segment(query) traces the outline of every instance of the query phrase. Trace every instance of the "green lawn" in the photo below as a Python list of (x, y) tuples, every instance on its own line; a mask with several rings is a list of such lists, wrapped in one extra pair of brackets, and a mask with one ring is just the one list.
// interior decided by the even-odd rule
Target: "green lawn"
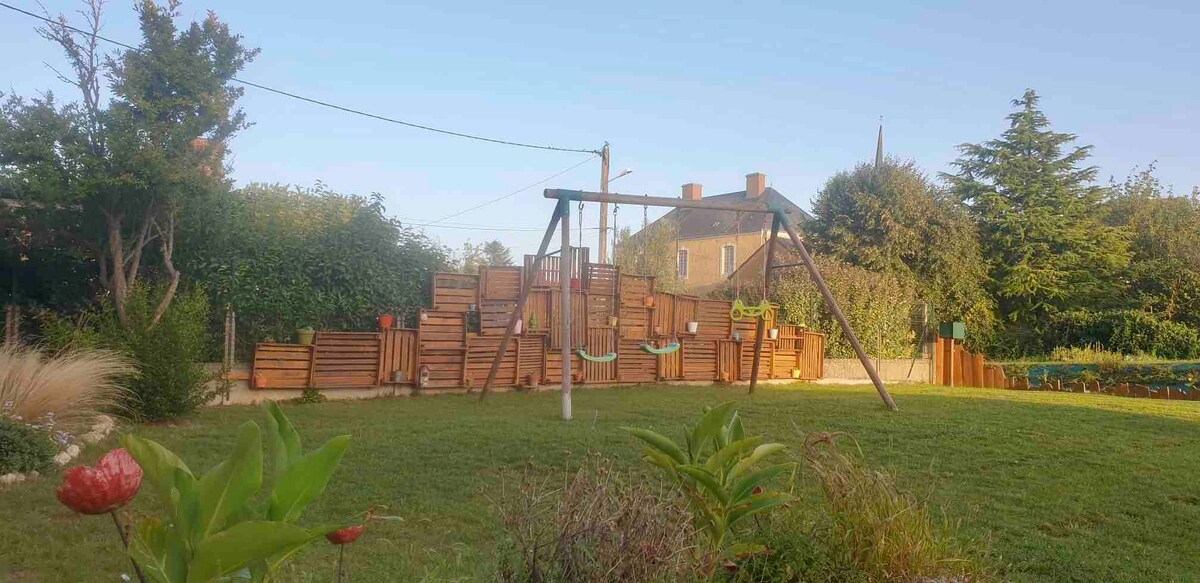
[[(560, 422), (558, 393), (500, 394), (482, 404), (463, 396), (345, 402), (285, 407), (309, 447), (340, 433), (352, 433), (355, 439), (329, 493), (305, 515), (309, 524), (339, 520), (374, 504), (385, 504), (405, 522), (378, 523), (351, 549), (355, 581), (486, 580), (498, 523), (487, 495), (496, 491), (501, 474), (530, 460), (550, 468), (566, 466), (589, 450), (616, 455), (636, 465), (638, 445), (617, 427), (634, 424), (674, 433), (704, 405), (737, 398), (750, 431), (797, 447), (809, 431), (846, 431), (856, 438), (870, 462), (894, 470), (902, 486), (922, 495), (960, 521), (964, 536), (985, 539), (1013, 581), (1197, 581), (1200, 573), (1200, 403), (1081, 395), (922, 387), (894, 388), (901, 412), (887, 413), (872, 388), (796, 386), (764, 387), (750, 398), (743, 387), (656, 387), (575, 391), (575, 421)], [(74, 516), (53, 499), (56, 476), (0, 490), (0, 577), (13, 581), (115, 581), (126, 568), (107, 518)], [(140, 426), (134, 430), (179, 452), (194, 469), (207, 469), (228, 451), (235, 426), (248, 418), (263, 421), (258, 407), (209, 408), (192, 421), (170, 426)], [(290, 581), (330, 581), (332, 548), (323, 543), (304, 553), (290, 570)]]

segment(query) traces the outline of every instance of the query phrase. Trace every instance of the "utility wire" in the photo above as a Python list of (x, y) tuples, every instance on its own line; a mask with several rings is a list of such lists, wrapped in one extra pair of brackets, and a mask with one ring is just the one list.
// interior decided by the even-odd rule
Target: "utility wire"
[[(524, 148), (554, 151), (600, 154), (598, 149), (569, 148), (526, 143), (487, 137), (437, 128), (359, 110), (304, 96), (231, 76), (232, 81), (280, 95), (352, 114), (426, 131), (485, 142)], [(0, 6), (59, 27), (65, 28), (74, 32), (101, 40), (137, 52), (143, 52), (141, 49), (70, 25), (11, 5), (0, 1)]]
[(496, 198), (475, 206), (457, 212), (438, 219), (414, 226), (419, 227), (423, 227), (436, 224), (472, 211), (476, 210), (503, 200), (530, 189), (550, 181), (579, 167), (589, 162), (601, 154), (597, 153), (592, 156), (574, 165), (556, 173), (546, 178)]

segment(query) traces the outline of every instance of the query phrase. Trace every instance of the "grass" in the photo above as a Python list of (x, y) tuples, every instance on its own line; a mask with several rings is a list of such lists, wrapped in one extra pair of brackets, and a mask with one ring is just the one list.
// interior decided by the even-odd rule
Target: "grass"
[(118, 378), (131, 374), (135, 370), (128, 360), (113, 352), (98, 350), (77, 350), (55, 355), (47, 355), (40, 350), (13, 344), (0, 347), (0, 408), (4, 414), (19, 416), (28, 421), (46, 422), (46, 415), (52, 415), (60, 427), (77, 430), (90, 425), (97, 414), (118, 410), (128, 395), (116, 382)]
[[(1162, 582), (1200, 580), (1200, 455), (1200, 403), (1110, 398), (1092, 395), (897, 386), (898, 413), (886, 413), (871, 387), (767, 386), (749, 398), (742, 387), (658, 387), (575, 391), (576, 421), (560, 422), (558, 393), (500, 394), (482, 404), (463, 396), (285, 406), (309, 448), (338, 433), (351, 432), (355, 439), (332, 487), (304, 519), (309, 524), (335, 521), (381, 503), (405, 521), (376, 523), (350, 551), (354, 581), (488, 580), (500, 524), (488, 497), (500, 491), (502, 479), (531, 459), (544, 468), (560, 469), (576, 465), (588, 450), (614, 455), (636, 468), (639, 445), (617, 427), (631, 424), (674, 433), (704, 405), (737, 398), (750, 431), (787, 443), (797, 457), (809, 432), (842, 431), (852, 434), (871, 464), (888, 469), (902, 486), (960, 521), (963, 537), (986, 541), (1008, 580), (1033, 582), (1098, 581)], [(73, 515), (53, 499), (54, 476), (0, 491), (0, 577), (13, 581), (114, 581), (126, 569), (108, 520)], [(205, 409), (197, 418), (175, 425), (141, 425), (134, 430), (179, 452), (194, 469), (208, 469), (228, 451), (236, 425), (248, 418), (263, 421), (256, 406)], [(324, 543), (304, 553), (288, 573), (287, 581), (329, 581), (334, 550)], [(820, 495), (814, 481), (806, 495), (815, 502)], [(100, 449), (84, 454), (94, 460)]]

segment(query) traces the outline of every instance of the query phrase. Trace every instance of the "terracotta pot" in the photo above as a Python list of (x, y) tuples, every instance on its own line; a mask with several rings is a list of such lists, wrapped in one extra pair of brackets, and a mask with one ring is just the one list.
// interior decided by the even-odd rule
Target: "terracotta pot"
[(655, 301), (654, 296), (649, 295), (644, 298), (644, 306), (647, 308), (653, 308)]
[(581, 280), (578, 278), (572, 278), (570, 282), (570, 289), (574, 291), (578, 291), (582, 289)]
[(391, 314), (383, 314), (378, 317), (378, 327), (381, 329), (389, 329), (393, 327), (395, 322), (395, 317)]

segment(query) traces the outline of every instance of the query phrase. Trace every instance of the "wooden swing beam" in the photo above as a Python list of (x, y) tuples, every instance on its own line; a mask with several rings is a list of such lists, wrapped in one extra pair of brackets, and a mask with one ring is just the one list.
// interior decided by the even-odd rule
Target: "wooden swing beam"
[[(545, 189), (544, 197), (558, 201), (532, 267), (536, 273), (547, 251), (548, 246), (558, 223), (562, 223), (563, 249), (569, 248), (569, 206), (571, 201), (679, 208), (688, 208), (773, 214), (772, 236), (768, 241), (767, 255), (764, 267), (764, 299), (769, 291), (773, 266), (775, 241), (780, 227), (784, 229), (799, 252), (805, 266), (888, 409), (897, 410), (896, 404), (884, 386), (874, 367), (799, 236), (782, 208), (773, 207), (765, 202), (694, 200), (680, 198), (643, 196), (558, 189)], [(569, 288), (570, 272), (569, 257), (565, 254), (560, 260), (561, 312), (563, 316), (562, 379), (563, 418), (571, 419), (570, 325), (569, 320), (571, 295)], [(522, 316), (524, 305), (532, 284), (532, 277), (526, 277), (504, 337), (496, 355), (480, 398), (486, 396), (493, 385), (506, 348), (515, 332), (516, 323)], [(750, 388), (750, 393), (756, 388), (765, 324), (760, 317), (757, 325)]]

